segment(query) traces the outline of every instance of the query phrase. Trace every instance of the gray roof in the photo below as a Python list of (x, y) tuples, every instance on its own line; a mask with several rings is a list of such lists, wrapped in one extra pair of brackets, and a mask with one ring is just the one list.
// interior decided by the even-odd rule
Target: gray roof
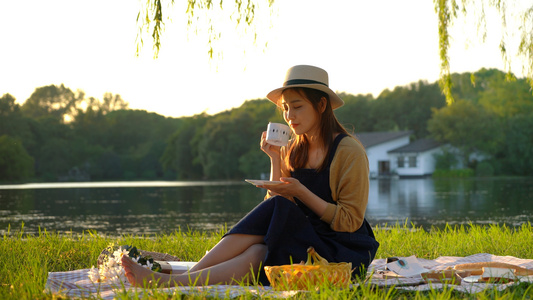
[(400, 138), (411, 135), (413, 131), (392, 131), (388, 132), (369, 132), (357, 133), (356, 136), (366, 148), (374, 146), (383, 143)]
[(409, 152), (413, 153), (414, 152), (422, 152), (430, 150), (438, 147), (443, 144), (432, 139), (419, 139), (407, 145), (388, 151), (388, 153), (402, 153)]

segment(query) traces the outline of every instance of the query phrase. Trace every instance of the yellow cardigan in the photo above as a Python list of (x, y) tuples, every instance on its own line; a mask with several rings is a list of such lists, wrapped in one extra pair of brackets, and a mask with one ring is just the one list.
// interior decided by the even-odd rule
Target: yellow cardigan
[[(329, 224), (332, 229), (339, 232), (353, 232), (359, 229), (363, 222), (368, 201), (369, 183), (369, 174), (368, 159), (364, 148), (360, 142), (351, 136), (347, 136), (341, 140), (339, 144), (330, 167), (330, 186), (332, 193), (332, 198), (337, 204), (329, 203), (325, 212), (321, 220)], [(282, 177), (291, 177), (290, 172), (284, 162), (284, 158), (286, 154), (286, 148), (282, 147), (281, 152), (282, 162), (281, 171)], [(272, 196), (268, 192), (266, 198)]]

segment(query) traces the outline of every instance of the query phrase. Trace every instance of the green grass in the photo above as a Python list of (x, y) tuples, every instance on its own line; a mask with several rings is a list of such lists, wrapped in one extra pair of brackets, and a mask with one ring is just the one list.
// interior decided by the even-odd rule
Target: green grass
[[(223, 230), (215, 232), (187, 232), (177, 231), (172, 234), (157, 236), (131, 236), (111, 237), (92, 232), (81, 234), (59, 234), (42, 231), (37, 235), (25, 235), (22, 228), (16, 232), (9, 232), (3, 236), (0, 245), (0, 299), (56, 299), (57, 297), (44, 292), (44, 286), (49, 272), (65, 271), (88, 268), (96, 264), (97, 258), (101, 251), (110, 244), (134, 245), (140, 249), (168, 253), (182, 258), (187, 261), (196, 261), (222, 237)], [(420, 258), (434, 259), (440, 256), (466, 256), (478, 253), (490, 253), (496, 255), (507, 255), (523, 258), (533, 258), (533, 225), (525, 224), (517, 228), (502, 226), (480, 226), (476, 225), (424, 230), (403, 225), (397, 225), (391, 228), (376, 228), (375, 232), (381, 245), (377, 254), (377, 258), (415, 255)], [(433, 290), (426, 292), (410, 292), (393, 289), (376, 288), (364, 283), (359, 287), (349, 290), (327, 289), (319, 293), (303, 293), (296, 297), (306, 299), (348, 299), (359, 298), (382, 299), (465, 299), (531, 299), (533, 295), (533, 285), (523, 283), (500, 292), (496, 290), (489, 290), (475, 295), (465, 294), (453, 290), (453, 286), (440, 290)], [(169, 299), (169, 295), (153, 290), (150, 299)], [(170, 298), (210, 298), (201, 294), (193, 296), (171, 295)], [(258, 299), (257, 295), (247, 294), (241, 297), (247, 299)], [(118, 295), (124, 299), (136, 298), (134, 294)]]

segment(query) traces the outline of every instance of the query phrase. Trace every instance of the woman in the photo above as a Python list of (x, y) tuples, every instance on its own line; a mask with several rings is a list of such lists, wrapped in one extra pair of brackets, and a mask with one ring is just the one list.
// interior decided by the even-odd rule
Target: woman
[(129, 258), (124, 257), (122, 261), (128, 280), (135, 285), (142, 285), (144, 281), (152, 281), (161, 286), (186, 285), (223, 284), (254, 280), (258, 275), (261, 283), (268, 284), (261, 267), (267, 265), (282, 265), (306, 260), (308, 247), (312, 246), (323, 257), (331, 262), (352, 262), (353, 275), (359, 274), (363, 268), (371, 263), (379, 246), (369, 225), (364, 216), (368, 199), (368, 160), (362, 144), (347, 133), (337, 120), (332, 110), (345, 104), (328, 86), (328, 76), (326, 71), (313, 66), (299, 65), (288, 70), (283, 86), (269, 93), (266, 97), (282, 109), (284, 118), (295, 136), (285, 148), (266, 144), (266, 132), (261, 136), (261, 148), (271, 159), (271, 180), (283, 182), (276, 185), (258, 186), (268, 189), (266, 199), (240, 221), (187, 273), (170, 275), (152, 272), (137, 265)]

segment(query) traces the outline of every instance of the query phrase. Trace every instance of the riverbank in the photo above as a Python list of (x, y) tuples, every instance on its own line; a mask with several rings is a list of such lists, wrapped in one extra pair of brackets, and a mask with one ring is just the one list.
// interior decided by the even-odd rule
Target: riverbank
[[(45, 293), (44, 288), (49, 272), (57, 272), (89, 268), (96, 265), (98, 254), (110, 244), (133, 245), (144, 250), (168, 253), (179, 257), (186, 261), (196, 261), (222, 237), (224, 231), (208, 232), (183, 232), (179, 231), (166, 235), (146, 237), (141, 235), (127, 235), (119, 237), (110, 237), (93, 232), (88, 232), (79, 235), (50, 233), (43, 230), (36, 235), (26, 235), (22, 230), (3, 235), (0, 245), (0, 299), (51, 299), (55, 297)], [(479, 253), (488, 253), (496, 255), (533, 259), (533, 226), (529, 223), (517, 228), (502, 226), (481, 226), (477, 225), (454, 227), (448, 226), (443, 229), (422, 230), (405, 226), (400, 226), (384, 229), (378, 227), (375, 231), (378, 240), (381, 244), (376, 258), (384, 258), (392, 256), (409, 256), (414, 255), (419, 258), (434, 259), (440, 256), (467, 256)], [(522, 284), (501, 291), (488, 290), (479, 294), (472, 295), (454, 292), (452, 288), (425, 292), (409, 292), (392, 289), (376, 289), (364, 284), (354, 289), (345, 291), (333, 290), (318, 294), (316, 298), (347, 298), (362, 297), (373, 299), (422, 298), (471, 299), (506, 299), (523, 298), (533, 293), (533, 284)], [(156, 294), (155, 298), (168, 299), (168, 294)], [(315, 298), (307, 293), (304, 298)], [(175, 298), (181, 299), (180, 295), (174, 295)], [(245, 298), (258, 298), (250, 295)]]

